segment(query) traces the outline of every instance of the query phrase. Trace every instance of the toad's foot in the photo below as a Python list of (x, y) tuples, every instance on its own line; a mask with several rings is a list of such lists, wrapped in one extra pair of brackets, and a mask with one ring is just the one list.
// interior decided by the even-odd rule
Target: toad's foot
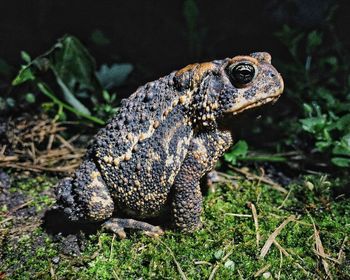
[(116, 234), (122, 239), (126, 238), (126, 234), (124, 230), (126, 228), (135, 229), (139, 229), (143, 231), (147, 235), (153, 237), (157, 237), (160, 235), (164, 234), (164, 231), (158, 226), (154, 226), (148, 223), (132, 219), (112, 218), (111, 218), (102, 225), (102, 228), (105, 230), (110, 231)]

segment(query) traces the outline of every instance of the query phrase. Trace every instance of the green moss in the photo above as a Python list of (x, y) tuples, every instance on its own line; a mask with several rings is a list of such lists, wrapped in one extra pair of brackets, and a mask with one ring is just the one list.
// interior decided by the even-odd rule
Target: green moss
[[(346, 237), (350, 237), (350, 199), (345, 197), (334, 199), (332, 195), (333, 182), (312, 176), (290, 186), (290, 194), (285, 201), (286, 195), (272, 189), (266, 184), (257, 185), (247, 181), (242, 181), (237, 189), (225, 184), (218, 185), (215, 192), (208, 195), (204, 202), (203, 228), (191, 236), (169, 231), (159, 239), (153, 239), (136, 232), (131, 232), (128, 239), (120, 240), (107, 233), (99, 233), (89, 237), (81, 256), (72, 257), (60, 254), (59, 242), (53, 242), (51, 237), (40, 228), (30, 234), (20, 237), (19, 242), (8, 242), (3, 247), (3, 259), (0, 265), (0, 271), (5, 271), (10, 279), (47, 279), (56, 277), (56, 279), (138, 279), (181, 279), (173, 255), (188, 279), (207, 279), (217, 265), (216, 279), (228, 279), (251, 278), (261, 269), (268, 266), (266, 271), (270, 272), (273, 278), (288, 279), (311, 279), (326, 275), (321, 260), (315, 253), (314, 222), (319, 232), (325, 252), (330, 258), (337, 259), (339, 251)], [(284, 256), (276, 246), (272, 245), (264, 259), (259, 258), (261, 250), (271, 233), (290, 215), (295, 215), (298, 219), (287, 224), (275, 239), (290, 256)], [(38, 194), (51, 187), (52, 182), (46, 186), (44, 182), (38, 184), (31, 180), (16, 184), (22, 192), (28, 193), (39, 205), (45, 205)], [(336, 278), (345, 279), (350, 277), (349, 260), (345, 260), (342, 264), (327, 260), (332, 275)], [(251, 210), (248, 206), (248, 202), (254, 203), (257, 209), (261, 240), (257, 246), (255, 227)], [(345, 254), (350, 254), (349, 239), (343, 248)], [(59, 256), (59, 263), (54, 263), (52, 259)], [(312, 182), (314, 188), (309, 188), (307, 182)]]
[(22, 177), (15, 180), (10, 189), (10, 192), (18, 194), (22, 194), (29, 199), (26, 201), (30, 201), (29, 206), (35, 206), (37, 213), (52, 205), (55, 201), (52, 194), (52, 190), (53, 186), (57, 181), (56, 177), (51, 178), (51, 177), (40, 175), (32, 178)]

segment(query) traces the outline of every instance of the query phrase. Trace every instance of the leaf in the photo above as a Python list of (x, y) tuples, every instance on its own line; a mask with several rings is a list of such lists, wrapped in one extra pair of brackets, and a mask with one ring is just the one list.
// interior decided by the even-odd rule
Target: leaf
[(335, 165), (339, 166), (340, 167), (350, 167), (350, 158), (335, 157), (331, 159), (331, 162)]
[(224, 255), (224, 251), (220, 249), (214, 253), (214, 257), (218, 260), (220, 260)]
[(316, 141), (315, 145), (318, 150), (320, 151), (324, 151), (329, 147), (332, 145), (332, 140), (328, 141)]
[(103, 120), (100, 119), (90, 115), (87, 115), (75, 109), (75, 108), (68, 105), (57, 98), (49, 87), (44, 83), (41, 82), (37, 84), (37, 85), (40, 91), (48, 97), (54, 102), (52, 103), (54, 103), (61, 107), (59, 108), (64, 108), (74, 113), (79, 116), (81, 116), (85, 118), (95, 122), (101, 125), (103, 125), (105, 124)]
[(322, 43), (322, 33), (319, 32), (315, 30), (311, 32), (310, 32), (307, 37), (307, 51), (310, 53), (317, 47)]
[(303, 107), (304, 111), (305, 112), (309, 115), (311, 115), (313, 111), (312, 105), (311, 107), (309, 104), (305, 103), (303, 103)]
[(185, 0), (183, 6), (183, 14), (185, 18), (189, 29), (195, 29), (198, 23), (199, 11), (198, 6), (195, 0)]
[(344, 115), (338, 119), (334, 125), (337, 129), (342, 130), (346, 129), (350, 129), (350, 114), (345, 114), (347, 115)]
[(318, 87), (316, 91), (317, 95), (322, 99), (323, 99), (327, 102), (327, 106), (331, 107), (335, 105), (336, 102), (334, 96), (330, 90), (325, 88), (326, 87)]
[[(62, 89), (64, 90), (66, 94), (70, 94), (74, 96), (65, 96), (67, 102), (75, 99), (75, 94), (86, 91), (93, 93), (101, 93), (102, 91), (101, 87), (95, 75), (95, 62), (86, 49), (79, 41), (79, 40), (72, 36), (66, 36), (56, 44), (53, 51), (48, 57), (50, 61), (50, 66), (59, 82)], [(64, 84), (66, 88), (62, 88), (62, 84)], [(69, 93), (65, 90), (68, 89)], [(72, 106), (75, 106), (71, 103)]]
[(103, 97), (105, 101), (110, 102), (111, 98), (111, 97), (108, 91), (107, 90), (103, 90), (102, 95), (103, 93)]
[(30, 63), (31, 62), (31, 58), (29, 54), (27, 52), (23, 51), (21, 51), (21, 57), (26, 63)]
[(76, 109), (81, 112), (85, 114), (91, 115), (90, 111), (74, 96), (73, 92), (71, 92), (64, 82), (58, 77), (57, 76), (57, 81), (62, 90), (63, 93), (66, 101)]
[[(57, 84), (61, 90), (61, 94), (52, 93), (58, 101), (61, 98), (62, 98), (75, 109), (74, 112), (78, 112), (85, 116), (91, 114), (87, 107), (83, 104), (83, 100), (87, 100), (93, 95), (101, 95), (102, 89), (100, 84), (95, 74), (95, 62), (86, 49), (74, 36), (64, 36), (47, 52), (33, 60), (21, 70), (12, 83), (14, 85), (18, 85), (27, 81), (36, 79), (37, 74), (41, 79), (45, 79), (45, 75), (48, 70), (52, 71), (56, 80)], [(22, 52), (22, 57), (29, 61), (30, 57), (26, 53)]]
[(341, 138), (341, 143), (348, 148), (349, 148), (350, 151), (350, 133), (345, 135)]
[(34, 94), (32, 93), (28, 93), (25, 95), (25, 99), (27, 102), (32, 104), (35, 103), (36, 99)]
[(288, 48), (294, 59), (298, 59), (298, 54), (297, 52), (300, 41), (304, 38), (304, 34), (303, 32), (299, 32), (295, 29), (293, 29), (287, 25), (283, 25), (282, 29), (280, 32), (276, 32), (275, 34), (284, 45), (288, 46)]
[(334, 147), (332, 151), (333, 154), (338, 155), (343, 155), (350, 156), (350, 134), (347, 134), (341, 138), (341, 140), (336, 142)]
[(95, 44), (99, 46), (104, 46), (110, 44), (110, 41), (101, 30), (97, 29), (95, 29), (92, 33), (90, 37), (91, 41)]
[(6, 103), (9, 107), (13, 107), (11, 108), (15, 107), (16, 103), (16, 102), (13, 98), (9, 97), (10, 98), (6, 98)]
[(30, 67), (31, 66), (26, 66), (21, 69), (19, 73), (12, 82), (12, 85), (15, 86), (19, 85), (25, 82), (30, 80), (34, 80), (35, 78), (35, 77)]
[(4, 59), (0, 58), (0, 74), (4, 75), (8, 75), (11, 71), (11, 67)]
[(229, 269), (233, 271), (235, 270), (235, 264), (232, 260), (228, 259), (224, 264), (224, 267)]
[(232, 164), (236, 164), (237, 158), (240, 157), (245, 157), (248, 151), (248, 145), (246, 141), (242, 140), (240, 140), (233, 146), (229, 152), (224, 155), (224, 159)]
[(324, 61), (327, 63), (332, 66), (336, 66), (338, 62), (338, 60), (336, 56), (328, 56), (330, 57), (326, 57)]
[(117, 87), (123, 84), (133, 69), (132, 65), (128, 63), (124, 63), (120, 64), (113, 64), (110, 66), (103, 64), (97, 73), (96, 72), (97, 77), (103, 88), (108, 89), (112, 88), (113, 87)]
[(325, 115), (320, 115), (322, 116), (315, 117), (311, 117), (303, 119), (300, 120), (303, 130), (304, 130), (311, 133), (316, 133), (323, 129), (326, 125), (326, 120), (327, 120)]

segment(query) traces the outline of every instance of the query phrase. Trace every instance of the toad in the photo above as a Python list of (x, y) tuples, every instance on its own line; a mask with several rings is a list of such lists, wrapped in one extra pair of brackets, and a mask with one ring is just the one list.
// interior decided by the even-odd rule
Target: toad
[(125, 237), (125, 228), (141, 229), (152, 235), (162, 234), (162, 229), (143, 221), (148, 218), (165, 216), (173, 227), (184, 232), (193, 232), (201, 226), (202, 198), (200, 179), (213, 168), (216, 162), (231, 145), (233, 140), (230, 132), (221, 125), (223, 121), (243, 111), (277, 100), (284, 88), (282, 77), (271, 64), (271, 56), (265, 52), (258, 52), (248, 55), (188, 65), (184, 68), (138, 88), (129, 98), (122, 100), (119, 112), (98, 132), (88, 150), (81, 165), (71, 177), (61, 180), (56, 189), (57, 205), (70, 220), (80, 222), (103, 222), (103, 228), (118, 234), (121, 238)]

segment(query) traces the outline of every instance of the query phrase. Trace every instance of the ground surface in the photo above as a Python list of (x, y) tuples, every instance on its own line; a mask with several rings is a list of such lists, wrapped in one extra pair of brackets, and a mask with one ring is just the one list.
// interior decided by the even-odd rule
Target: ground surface
[[(127, 239), (121, 240), (111, 234), (92, 229), (80, 233), (75, 230), (67, 231), (67, 225), (61, 223), (46, 210), (55, 203), (52, 190), (57, 177), (12, 172), (9, 177), (5, 173), (1, 173), (2, 185), (0, 196), (0, 245), (2, 249), (0, 253), (0, 279), (247, 279), (256, 277), (262, 279), (308, 279), (323, 278), (350, 279), (350, 198), (343, 195), (338, 195), (338, 189), (343, 183), (330, 180), (320, 175), (302, 178), (286, 186), (288, 193), (276, 190), (270, 185), (235, 174), (221, 176), (221, 181), (227, 181), (215, 184), (215, 192), (209, 192), (204, 201), (203, 229), (191, 235), (185, 235), (167, 230), (165, 235), (155, 239), (134, 231), (130, 232)], [(56, 234), (62, 228), (63, 234)]]

